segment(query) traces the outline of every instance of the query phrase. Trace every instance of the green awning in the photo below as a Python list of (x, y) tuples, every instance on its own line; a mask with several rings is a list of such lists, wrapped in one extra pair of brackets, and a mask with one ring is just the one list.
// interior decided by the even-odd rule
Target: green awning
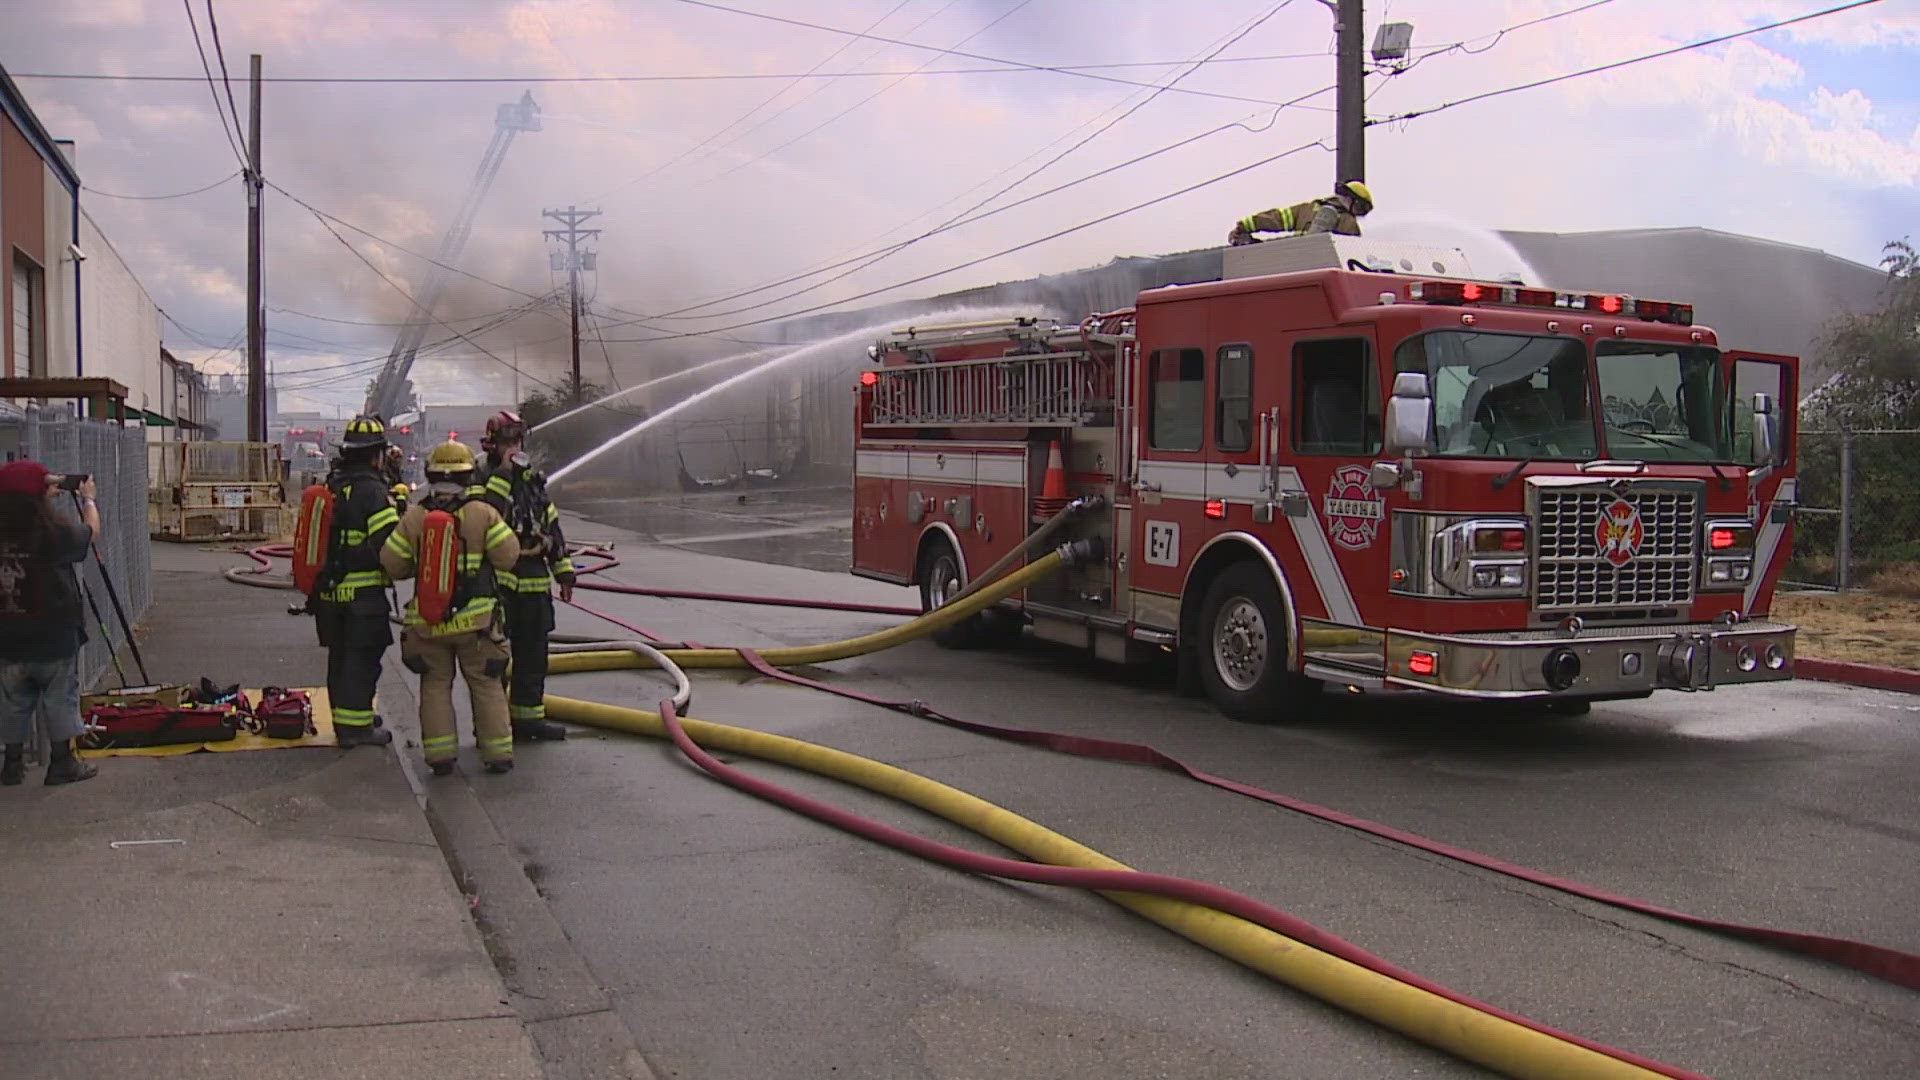
[(177, 426), (174, 421), (160, 414), (147, 410), (129, 407), (130, 418), (138, 417), (148, 426), (161, 427), (172, 427)]

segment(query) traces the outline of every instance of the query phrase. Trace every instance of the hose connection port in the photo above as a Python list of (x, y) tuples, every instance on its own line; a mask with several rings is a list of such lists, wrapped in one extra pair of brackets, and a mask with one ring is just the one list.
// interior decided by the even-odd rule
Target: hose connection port
[(1555, 691), (1562, 691), (1571, 688), (1579, 678), (1581, 673), (1581, 659), (1571, 648), (1559, 647), (1549, 652), (1542, 665), (1543, 675), (1548, 686)]

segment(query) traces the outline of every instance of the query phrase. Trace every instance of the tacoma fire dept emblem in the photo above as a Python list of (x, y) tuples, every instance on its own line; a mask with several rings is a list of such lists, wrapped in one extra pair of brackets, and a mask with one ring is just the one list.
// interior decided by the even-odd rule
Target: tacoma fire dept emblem
[(1335, 470), (1324, 505), (1329, 535), (1336, 544), (1351, 550), (1360, 550), (1372, 546), (1384, 516), (1384, 500), (1372, 486), (1368, 469), (1362, 466), (1350, 465)]
[(1605, 508), (1595, 527), (1595, 537), (1600, 557), (1616, 568), (1622, 567), (1639, 553), (1644, 537), (1643, 523), (1637, 507), (1623, 499), (1617, 499)]

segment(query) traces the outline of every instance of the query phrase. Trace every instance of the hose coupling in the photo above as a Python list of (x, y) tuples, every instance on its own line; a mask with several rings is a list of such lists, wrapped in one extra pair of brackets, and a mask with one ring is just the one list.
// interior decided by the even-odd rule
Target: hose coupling
[(1105, 539), (1099, 535), (1075, 540), (1060, 546), (1057, 550), (1064, 565), (1073, 566), (1084, 564), (1099, 564), (1105, 561), (1107, 552)]
[(1105, 495), (1096, 493), (1075, 498), (1064, 508), (1071, 514), (1077, 514), (1087, 512), (1096, 511), (1104, 507), (1107, 501)]

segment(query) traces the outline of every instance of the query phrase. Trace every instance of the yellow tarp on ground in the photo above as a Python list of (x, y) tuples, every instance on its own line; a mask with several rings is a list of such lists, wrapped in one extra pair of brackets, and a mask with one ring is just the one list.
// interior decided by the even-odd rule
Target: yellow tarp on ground
[[(122, 756), (140, 756), (157, 757), (178, 756), (202, 751), (229, 752), (305, 747), (331, 747), (335, 745), (329, 697), (324, 687), (300, 688), (308, 695), (312, 705), (315, 734), (295, 740), (269, 738), (242, 730), (233, 740), (148, 747), (112, 748), (97, 750), (80, 750), (80, 757), (87, 758)], [(242, 690), (250, 704), (259, 704), (261, 691), (257, 689)]]

